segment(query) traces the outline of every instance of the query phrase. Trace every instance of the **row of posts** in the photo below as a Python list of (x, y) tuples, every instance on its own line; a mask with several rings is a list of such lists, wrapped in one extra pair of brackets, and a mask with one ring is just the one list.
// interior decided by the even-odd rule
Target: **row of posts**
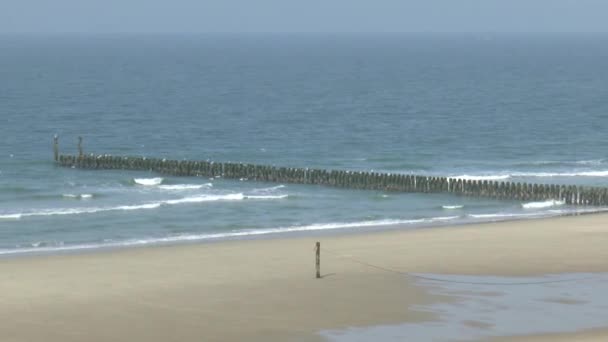
[(458, 179), (446, 177), (442, 177), (357, 171), (350, 171), (279, 167), (273, 166), (239, 163), (226, 163), (207, 161), (183, 161), (140, 157), (125, 157), (106, 155), (57, 155), (57, 163), (62, 166), (90, 169), (116, 169), (150, 171), (177, 176), (193, 176), (210, 178), (223, 177), (221, 178), (287, 183), (310, 184), (354, 189), (420, 193), (450, 193), (465, 196), (527, 201), (561, 200), (567, 204), (604, 206), (608, 204), (608, 188), (505, 182)]

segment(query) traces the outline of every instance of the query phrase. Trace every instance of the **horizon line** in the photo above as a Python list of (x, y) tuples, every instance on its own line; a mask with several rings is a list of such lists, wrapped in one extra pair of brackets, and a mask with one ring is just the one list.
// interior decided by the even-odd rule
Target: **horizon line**
[(532, 34), (553, 35), (571, 35), (578, 34), (601, 35), (608, 34), (608, 31), (173, 31), (117, 31), (113, 32), (71, 31), (8, 31), (4, 32), (0, 31), (0, 35), (385, 35), (401, 35), (416, 34), (439, 35), (468, 35), (472, 34), (483, 35), (528, 35)]

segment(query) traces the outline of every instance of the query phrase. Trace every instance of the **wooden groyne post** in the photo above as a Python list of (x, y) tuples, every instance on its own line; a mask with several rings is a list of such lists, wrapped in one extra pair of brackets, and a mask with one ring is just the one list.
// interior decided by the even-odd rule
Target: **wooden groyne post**
[(79, 159), (82, 159), (84, 155), (83, 151), (83, 147), (82, 144), (83, 140), (82, 136), (79, 136), (78, 139), (78, 143)]
[(316, 242), (315, 251), (316, 261), (315, 266), (316, 264), (316, 278), (319, 279), (321, 278), (320, 269), (320, 242)]
[(59, 153), (58, 140), (58, 136), (56, 133), (53, 138), (53, 146), (54, 158), (55, 162), (58, 162), (59, 160)]

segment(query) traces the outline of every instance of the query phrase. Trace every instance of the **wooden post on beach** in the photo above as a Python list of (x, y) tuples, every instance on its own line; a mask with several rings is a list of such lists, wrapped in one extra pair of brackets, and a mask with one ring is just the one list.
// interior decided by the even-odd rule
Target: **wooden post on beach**
[(315, 252), (316, 256), (316, 277), (317, 279), (321, 278), (320, 271), (320, 242), (316, 242)]
[(54, 160), (57, 162), (59, 159), (59, 155), (58, 140), (58, 136), (59, 135), (55, 134), (53, 140), (54, 140), (53, 144), (54, 156)]

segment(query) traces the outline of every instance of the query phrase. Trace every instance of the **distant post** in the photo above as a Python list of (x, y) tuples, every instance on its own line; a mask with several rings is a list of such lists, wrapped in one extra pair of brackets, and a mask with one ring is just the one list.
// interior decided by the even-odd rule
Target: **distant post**
[(80, 135), (78, 138), (78, 146), (79, 154), (79, 158), (83, 158), (83, 152), (82, 143), (83, 139)]
[(54, 159), (57, 162), (59, 158), (58, 138), (58, 136), (59, 135), (55, 134), (53, 139), (53, 143)]
[(317, 279), (321, 278), (320, 271), (320, 242), (316, 242), (315, 253), (316, 251), (316, 277)]

